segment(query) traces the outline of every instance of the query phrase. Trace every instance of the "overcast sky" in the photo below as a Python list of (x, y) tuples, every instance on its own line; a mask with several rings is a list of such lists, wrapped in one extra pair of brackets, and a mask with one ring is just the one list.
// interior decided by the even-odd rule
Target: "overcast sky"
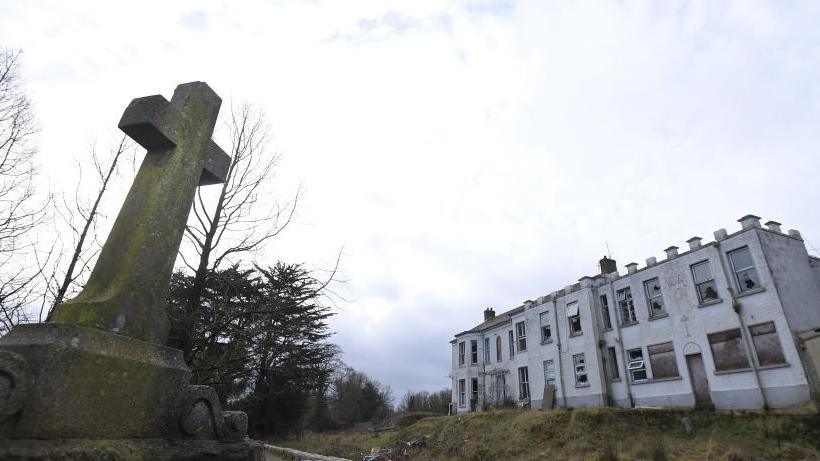
[(663, 254), (662, 249), (697, 235), (711, 241), (714, 229), (739, 229), (736, 219), (750, 212), (798, 230), (820, 249), (820, 151), (820, 2), (742, 1), (587, 2), (509, 1), (229, 1), (52, 2), (0, 0), (0, 45), (24, 49), (23, 74), (42, 129), (39, 139), (42, 187), (56, 190), (75, 179), (72, 168), (91, 140), (111, 134), (131, 98), (159, 93), (169, 98), (178, 83), (203, 79), (224, 98), (223, 116), (231, 104), (247, 99), (265, 109), (272, 128), (274, 149), (284, 156), (275, 179), (276, 195), (286, 200), (301, 183), (304, 193), (295, 224), (258, 256), (261, 263), (282, 259), (327, 269), (342, 247), (343, 302), (332, 324), (347, 363), (392, 386), (398, 398), (406, 389), (435, 390), (449, 385), (451, 335), (480, 323), (485, 306), (504, 311), (594, 273), (607, 244), (620, 265)]

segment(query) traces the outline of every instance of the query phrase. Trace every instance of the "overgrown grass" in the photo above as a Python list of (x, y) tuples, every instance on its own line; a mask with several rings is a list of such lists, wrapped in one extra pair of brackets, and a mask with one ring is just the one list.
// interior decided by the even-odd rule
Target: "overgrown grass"
[[(511, 410), (497, 410), (454, 417), (425, 418), (404, 429), (376, 436), (363, 432), (339, 432), (307, 436), (302, 440), (282, 443), (297, 449), (356, 459), (359, 453), (376, 446), (390, 446), (399, 440), (424, 439), (426, 445), (414, 459), (427, 460), (550, 460), (675, 460), (820, 460), (820, 415), (764, 415), (760, 414), (722, 415), (684, 410), (624, 410), (608, 409), (558, 410), (547, 412)], [(691, 417), (695, 428), (692, 434), (685, 433), (680, 420), (685, 416)]]

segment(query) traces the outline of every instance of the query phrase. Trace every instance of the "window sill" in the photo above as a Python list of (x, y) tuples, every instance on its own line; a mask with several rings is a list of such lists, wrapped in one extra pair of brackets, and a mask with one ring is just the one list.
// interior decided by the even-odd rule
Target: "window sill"
[(571, 338), (573, 337), (582, 336), (583, 334), (583, 332), (573, 332), (575, 333), (570, 333), (569, 337)]
[(547, 339), (549, 340), (542, 340), (540, 344), (543, 345), (550, 344), (554, 341), (551, 339)]
[(682, 380), (682, 376), (679, 376), (675, 377), (664, 378), (654, 379), (650, 379), (638, 381), (633, 381), (632, 384), (635, 385), (648, 384), (664, 382)]
[(746, 368), (735, 369), (727, 370), (715, 370), (714, 373), (716, 375), (722, 375), (739, 373), (752, 372), (753, 370), (752, 368), (748, 367)]
[(612, 327), (606, 328), (606, 326), (603, 330), (604, 332), (613, 331), (613, 328)]
[(633, 321), (635, 322), (624, 323), (620, 325), (622, 329), (623, 328), (629, 327), (632, 326), (637, 325), (640, 323), (637, 321)]
[(620, 382), (623, 380), (620, 378), (610, 378), (610, 382)]
[(650, 321), (664, 318), (669, 317), (669, 316), (668, 312), (664, 312), (664, 313), (653, 315), (649, 317), (649, 319)]
[(744, 291), (736, 295), (735, 298), (741, 298), (743, 297), (752, 295), (766, 291), (764, 287), (759, 287), (761, 288), (757, 288), (749, 290)]
[(789, 367), (790, 363), (786, 362), (786, 363), (779, 364), (775, 364), (762, 366), (758, 366), (758, 370), (762, 371), (766, 370), (782, 368)]
[(575, 387), (578, 388), (584, 388), (589, 387), (592, 385), (588, 383), (585, 384), (576, 384)]
[(719, 304), (723, 302), (723, 299), (719, 298), (715, 298), (717, 299), (712, 299), (701, 303), (696, 307), (700, 308), (707, 307), (712, 305)]

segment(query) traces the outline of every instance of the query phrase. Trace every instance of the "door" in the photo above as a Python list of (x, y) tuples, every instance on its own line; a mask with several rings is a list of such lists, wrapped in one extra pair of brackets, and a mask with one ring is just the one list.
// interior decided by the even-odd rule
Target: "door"
[(686, 360), (695, 398), (695, 403), (696, 407), (708, 407), (712, 405), (708, 380), (707, 377), (701, 354), (686, 355)]

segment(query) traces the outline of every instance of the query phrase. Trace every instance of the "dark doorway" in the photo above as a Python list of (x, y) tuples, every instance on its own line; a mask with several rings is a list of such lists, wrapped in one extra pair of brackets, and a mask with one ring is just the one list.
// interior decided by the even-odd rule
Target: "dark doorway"
[(695, 398), (695, 404), (696, 408), (711, 408), (712, 404), (709, 385), (701, 354), (686, 355), (686, 360)]

